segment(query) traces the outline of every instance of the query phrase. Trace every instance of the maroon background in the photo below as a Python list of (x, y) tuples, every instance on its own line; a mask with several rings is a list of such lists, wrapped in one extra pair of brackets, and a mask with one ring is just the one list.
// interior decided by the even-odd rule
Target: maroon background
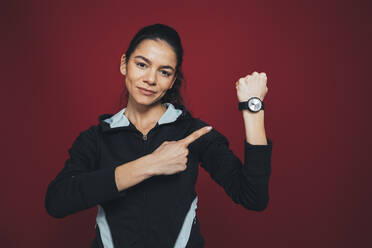
[(96, 123), (99, 114), (116, 112), (124, 82), (119, 70), (120, 58), (136, 31), (143, 26), (158, 22), (170, 25), (178, 30), (185, 48), (184, 64), (187, 86), (184, 94), (187, 105), (196, 116), (208, 122), (228, 137), (233, 151), (243, 160), (244, 125), (241, 114), (237, 109), (235, 83), (239, 78), (255, 71), (267, 73), (269, 90), (265, 100), (265, 126), (267, 134), (274, 142), (272, 158), (272, 178), (270, 182), (270, 203), (266, 211), (259, 213), (246, 210), (233, 202), (201, 167), (197, 185), (199, 218), (207, 247), (366, 247), (370, 246), (371, 218), (371, 143), (369, 99), (371, 90), (371, 4), (366, 1), (280, 1), (186, 1), (182, 3), (174, 1), (73, 1), (1, 1), (1, 131), (1, 178), (2, 198), (0, 235), (1, 247), (89, 247), (94, 234), (96, 207), (62, 219), (55, 219), (47, 215), (44, 206), (45, 191), (48, 184), (62, 168), (68, 155), (67, 151), (79, 132)]

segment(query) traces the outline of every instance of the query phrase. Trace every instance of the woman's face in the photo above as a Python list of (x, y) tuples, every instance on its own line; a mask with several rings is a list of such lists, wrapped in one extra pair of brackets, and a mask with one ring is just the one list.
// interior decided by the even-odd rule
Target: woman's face
[(158, 102), (165, 94), (168, 89), (172, 87), (176, 78), (175, 75), (175, 70), (177, 62), (176, 54), (172, 48), (167, 42), (159, 40), (151, 40), (147, 39), (142, 41), (133, 52), (130, 56), (127, 66), (123, 59), (125, 55), (122, 58), (121, 71), (126, 77), (125, 83), (129, 94), (129, 101), (135, 101), (139, 104), (149, 105)]

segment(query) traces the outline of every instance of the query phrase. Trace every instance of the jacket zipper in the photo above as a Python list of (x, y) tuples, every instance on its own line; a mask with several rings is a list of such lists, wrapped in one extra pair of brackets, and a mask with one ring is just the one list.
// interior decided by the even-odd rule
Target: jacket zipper
[[(139, 130), (138, 132), (142, 135), (142, 139), (144, 147), (144, 155), (147, 154), (148, 150), (149, 149), (147, 149), (150, 136), (151, 132), (160, 126), (157, 123), (156, 126), (150, 130), (147, 134), (142, 134)], [(144, 233), (144, 241), (145, 247), (147, 247), (146, 238), (146, 234), (147, 228), (146, 230), (147, 225), (147, 221), (146, 214), (147, 213), (146, 209), (147, 203), (146, 204), (147, 198), (147, 194), (145, 190), (144, 190), (143, 194), (144, 202), (144, 206), (145, 206), (143, 215), (144, 221), (144, 229), (143, 227)]]

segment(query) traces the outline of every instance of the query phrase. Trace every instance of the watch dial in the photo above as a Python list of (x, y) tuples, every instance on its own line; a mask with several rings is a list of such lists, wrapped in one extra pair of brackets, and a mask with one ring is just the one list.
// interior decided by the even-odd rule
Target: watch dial
[(256, 112), (257, 111), (261, 109), (261, 101), (259, 100), (260, 99), (254, 98), (249, 101), (248, 105), (251, 110)]

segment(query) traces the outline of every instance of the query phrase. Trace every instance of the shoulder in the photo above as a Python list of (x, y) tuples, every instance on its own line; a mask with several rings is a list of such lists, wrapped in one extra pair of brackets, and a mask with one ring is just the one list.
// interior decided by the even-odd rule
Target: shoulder
[(87, 138), (88, 139), (92, 139), (96, 138), (96, 137), (100, 131), (100, 127), (97, 125), (90, 125), (89, 127), (81, 131), (80, 132), (78, 136), (79, 137)]
[(96, 148), (97, 144), (98, 137), (99, 135), (100, 129), (98, 125), (90, 125), (89, 127), (79, 132), (72, 145), (72, 149), (75, 148), (80, 148), (83, 146), (89, 146), (91, 149)]

